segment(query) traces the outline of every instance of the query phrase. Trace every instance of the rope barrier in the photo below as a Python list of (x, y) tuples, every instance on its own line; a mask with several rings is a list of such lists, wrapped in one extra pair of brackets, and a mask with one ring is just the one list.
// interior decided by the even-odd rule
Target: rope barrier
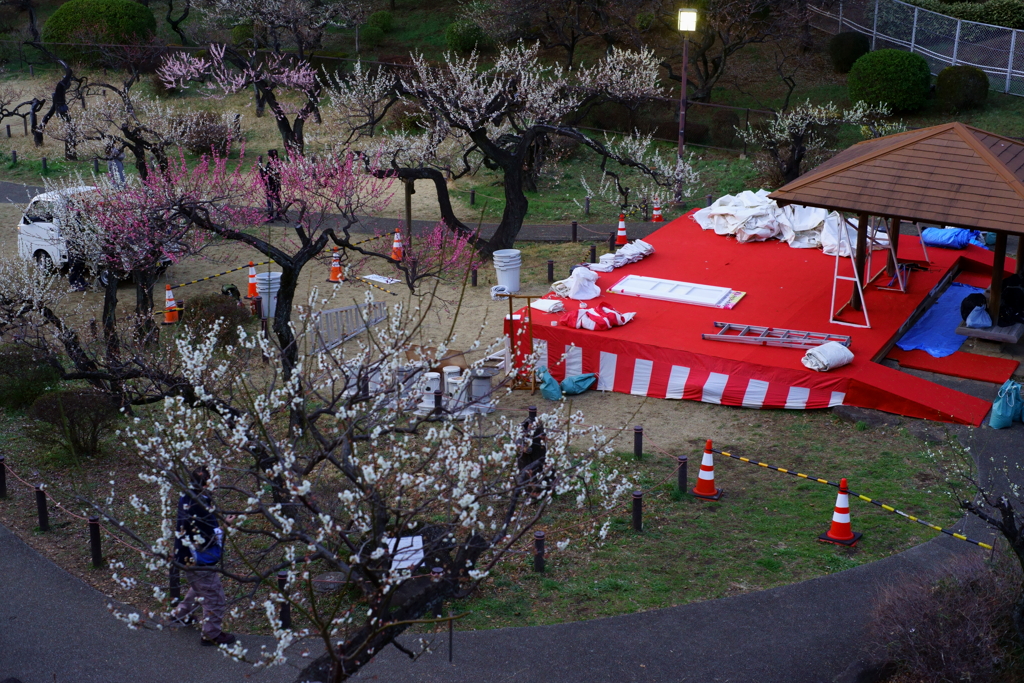
[[(978, 546), (991, 551), (993, 546), (970, 538), (964, 535), (928, 522), (888, 505), (848, 489), (850, 495), (881, 508), (887, 511), (952, 537)], [(838, 483), (767, 464), (747, 458), (733, 455), (727, 452), (711, 449), (714, 453), (769, 469), (831, 486), (838, 488)]]
[[(251, 265), (247, 263), (248, 264), (220, 273), (203, 278), (170, 286), (171, 290), (186, 286), (209, 280), (248, 268)], [(272, 262), (268, 260), (257, 263), (253, 263), (252, 266), (256, 267), (269, 264)]]
[(359, 276), (350, 275), (352, 278), (360, 281), (369, 286), (382, 291), (389, 294), (397, 296), (397, 293), (380, 286)]

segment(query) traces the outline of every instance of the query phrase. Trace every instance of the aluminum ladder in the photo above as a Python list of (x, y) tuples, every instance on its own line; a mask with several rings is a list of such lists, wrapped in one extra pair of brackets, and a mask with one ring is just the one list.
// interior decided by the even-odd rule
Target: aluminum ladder
[(811, 348), (830, 342), (837, 342), (848, 347), (851, 341), (851, 336), (793, 330), (789, 329), (756, 326), (750, 325), (715, 322), (714, 326), (721, 329), (717, 333), (702, 333), (702, 339), (716, 341), (730, 342), (766, 346), (793, 348)]

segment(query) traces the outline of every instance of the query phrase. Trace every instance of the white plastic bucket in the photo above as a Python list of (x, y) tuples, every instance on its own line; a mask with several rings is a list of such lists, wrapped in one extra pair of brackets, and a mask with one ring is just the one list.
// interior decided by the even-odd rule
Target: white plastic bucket
[(520, 278), (521, 264), (507, 267), (500, 266), (496, 266), (497, 281), (498, 285), (506, 288), (509, 293), (517, 293), (520, 289)]
[(517, 249), (503, 249), (501, 250), (496, 250), (492, 255), (495, 261), (495, 262), (511, 260), (521, 260), (521, 251)]
[(280, 288), (280, 282), (282, 274), (279, 272), (262, 272), (255, 275), (257, 292), (261, 298), (262, 302), (262, 316), (265, 318), (273, 318), (276, 312), (277, 294)]
[(460, 377), (461, 373), (461, 368), (453, 365), (442, 366), (441, 370), (444, 382), (443, 385), (443, 389), (444, 393), (450, 396), (453, 392), (453, 387), (452, 382)]

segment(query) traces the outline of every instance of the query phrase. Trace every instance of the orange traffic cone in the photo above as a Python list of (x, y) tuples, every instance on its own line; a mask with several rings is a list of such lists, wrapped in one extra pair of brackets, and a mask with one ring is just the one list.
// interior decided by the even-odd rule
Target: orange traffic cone
[(830, 530), (817, 538), (821, 541), (846, 546), (854, 546), (861, 537), (861, 533), (852, 531), (849, 507), (849, 493), (846, 478), (842, 478), (837, 496)]
[(707, 440), (705, 449), (698, 477), (697, 486), (691, 491), (694, 496), (702, 499), (718, 501), (724, 493), (723, 490), (715, 488), (712, 440)]
[(660, 206), (660, 201), (656, 200), (653, 209), (651, 222), (665, 222), (662, 214), (662, 210)]
[(340, 257), (337, 247), (332, 247), (332, 259), (329, 277), (327, 278), (327, 282), (332, 283), (339, 283), (343, 281), (342, 270), (340, 263)]
[(400, 231), (396, 228), (393, 243), (391, 257), (393, 260), (400, 261), (403, 257), (403, 248)]
[(255, 298), (258, 294), (256, 283), (256, 269), (254, 264), (251, 260), (249, 263), (248, 286), (247, 299)]
[(165, 303), (164, 318), (163, 324), (173, 324), (178, 322), (179, 317), (178, 308), (174, 298), (171, 285), (167, 284), (166, 287)]
[(619, 215), (618, 230), (615, 243), (616, 246), (625, 246), (628, 242), (624, 218), (624, 213)]

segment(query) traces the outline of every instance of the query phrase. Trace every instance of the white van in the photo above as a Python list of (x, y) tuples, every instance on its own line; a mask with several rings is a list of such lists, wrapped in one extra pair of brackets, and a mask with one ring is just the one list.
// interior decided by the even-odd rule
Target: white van
[(58, 203), (68, 196), (94, 190), (93, 186), (79, 186), (62, 190), (43, 193), (34, 197), (26, 208), (18, 225), (18, 244), (19, 256), (23, 259), (33, 259), (42, 266), (60, 269), (68, 263), (67, 243), (61, 232), (60, 220), (56, 217)]

